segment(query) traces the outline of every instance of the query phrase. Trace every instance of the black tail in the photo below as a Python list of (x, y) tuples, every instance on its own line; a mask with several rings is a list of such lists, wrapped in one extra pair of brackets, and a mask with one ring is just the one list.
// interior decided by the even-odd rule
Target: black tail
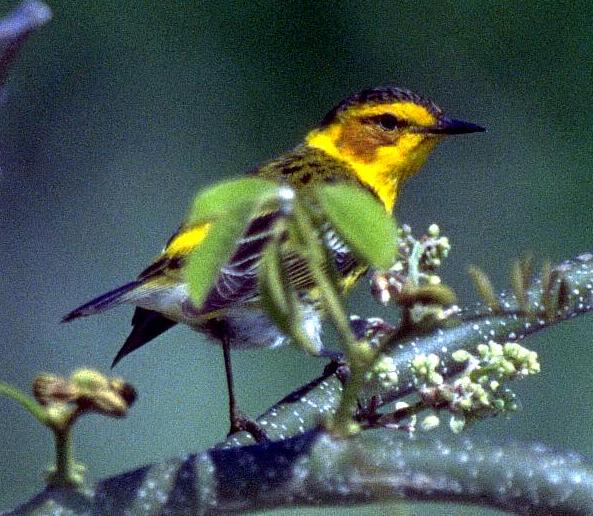
[(126, 301), (129, 293), (141, 284), (141, 281), (136, 280), (113, 290), (102, 295), (77, 308), (62, 318), (62, 322), (68, 322), (76, 318), (90, 315), (102, 312)]
[(169, 329), (177, 323), (154, 311), (138, 307), (135, 312), (132, 321), (133, 329), (120, 350), (119, 350), (112, 363), (112, 368), (124, 357), (135, 350), (147, 343)]

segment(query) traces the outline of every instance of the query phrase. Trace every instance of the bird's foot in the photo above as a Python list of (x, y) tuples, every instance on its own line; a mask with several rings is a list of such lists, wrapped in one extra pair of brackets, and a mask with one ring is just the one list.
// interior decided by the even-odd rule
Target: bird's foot
[(333, 357), (330, 357), (332, 361), (328, 363), (324, 369), (323, 374), (324, 378), (335, 374), (342, 384), (343, 386), (347, 382), (350, 376), (350, 369), (342, 354), (340, 353)]
[(249, 433), (257, 443), (267, 442), (271, 440), (264, 429), (253, 419), (240, 413), (236, 413), (232, 419), (228, 436), (231, 436), (236, 433), (244, 431)]

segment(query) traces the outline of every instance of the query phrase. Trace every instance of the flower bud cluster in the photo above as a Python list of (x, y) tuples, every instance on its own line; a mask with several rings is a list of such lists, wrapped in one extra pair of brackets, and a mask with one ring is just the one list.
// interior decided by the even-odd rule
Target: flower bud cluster
[(41, 374), (33, 381), (33, 394), (37, 401), (53, 413), (61, 413), (65, 411), (77, 410), (77, 412), (93, 411), (112, 417), (123, 417), (136, 398), (136, 391), (131, 385), (118, 378), (109, 378), (96, 371), (88, 369), (81, 369), (74, 372), (69, 379), (50, 374)]
[(410, 369), (414, 377), (414, 383), (419, 387), (426, 387), (437, 386), (443, 384), (444, 380), (441, 374), (437, 372), (440, 360), (436, 354), (431, 354), (427, 355), (423, 354), (417, 354), (412, 360), (410, 364)]
[(380, 388), (385, 389), (390, 389), (395, 387), (398, 382), (398, 374), (392, 357), (387, 355), (382, 354), (374, 363), (372, 367), (365, 375), (365, 382), (377, 383)]
[(440, 235), (440, 230), (439, 226), (435, 224), (431, 224), (428, 229), (427, 234), (421, 238), (420, 242), (422, 243), (424, 250), (420, 261), (421, 269), (427, 271), (431, 271), (441, 266), (443, 260), (447, 257), (451, 247), (448, 238)]
[(410, 226), (404, 224), (399, 230), (399, 239), (398, 258), (393, 266), (387, 271), (381, 271), (374, 274), (371, 280), (371, 289), (374, 296), (379, 302), (386, 305), (395, 297), (398, 303), (402, 294), (408, 299), (410, 291), (406, 297), (405, 289), (429, 288), (441, 285), (441, 278), (434, 272), (441, 266), (443, 261), (448, 255), (451, 246), (447, 237), (440, 235), (440, 229), (436, 224), (432, 224), (428, 229), (427, 233), (418, 239), (413, 237)]
[[(509, 381), (540, 373), (540, 366), (537, 354), (516, 343), (510, 342), (502, 345), (491, 340), (489, 343), (477, 346), (476, 354), (463, 350), (455, 351), (452, 356), (455, 361), (468, 364), (465, 372), (452, 383), (445, 383), (441, 374), (437, 371), (440, 360), (436, 354), (418, 355), (412, 360), (410, 367), (425, 406), (437, 410), (448, 410), (451, 414), (449, 425), (451, 430), (455, 433), (461, 432), (467, 423), (504, 413), (515, 412), (519, 408), (515, 394), (503, 384)], [(437, 421), (433, 418), (420, 425), (422, 429), (434, 428)]]

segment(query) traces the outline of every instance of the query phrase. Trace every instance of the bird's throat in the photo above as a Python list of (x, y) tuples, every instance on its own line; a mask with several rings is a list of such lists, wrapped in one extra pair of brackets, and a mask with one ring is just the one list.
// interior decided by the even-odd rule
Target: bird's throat
[(436, 141), (425, 141), (421, 135), (406, 135), (402, 137), (396, 146), (376, 148), (371, 160), (367, 153), (363, 156), (354, 149), (347, 145), (341, 144), (340, 133), (341, 129), (338, 125), (321, 130), (314, 130), (306, 137), (306, 144), (322, 151), (331, 157), (347, 164), (349, 168), (359, 181), (374, 191), (388, 212), (392, 211), (400, 188), (403, 181), (417, 172), (425, 162)]

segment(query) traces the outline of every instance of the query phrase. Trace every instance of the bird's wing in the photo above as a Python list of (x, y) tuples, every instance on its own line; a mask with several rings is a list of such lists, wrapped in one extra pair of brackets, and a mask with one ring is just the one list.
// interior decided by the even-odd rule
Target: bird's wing
[[(257, 269), (262, 251), (272, 234), (273, 225), (279, 216), (279, 212), (274, 210), (263, 211), (252, 218), (245, 232), (237, 242), (237, 247), (230, 260), (221, 270), (217, 280), (200, 311), (206, 313), (250, 300), (257, 295)], [(192, 225), (182, 225), (169, 240), (162, 252), (152, 264), (139, 274), (138, 278), (149, 289), (151, 284), (178, 283), (183, 281), (182, 270), (192, 251), (198, 247), (207, 236), (210, 226), (206, 222)]]
[[(257, 300), (258, 294), (257, 286), (259, 266), (263, 250), (271, 237), (275, 221), (281, 216), (279, 211), (271, 210), (259, 213), (253, 217), (244, 233), (237, 242), (237, 247), (227, 264), (222, 267), (218, 278), (199, 311), (206, 314), (236, 305)], [(174, 282), (183, 281), (181, 271), (191, 253), (206, 237), (209, 225), (202, 223), (196, 225), (182, 226), (169, 240), (165, 248), (157, 260), (140, 274), (139, 279), (147, 282), (160, 281), (165, 278)], [(282, 260), (287, 275), (293, 288), (298, 291), (310, 288), (315, 285), (305, 260), (285, 242), (282, 248)], [(344, 276), (359, 266), (357, 262), (347, 247), (331, 229), (326, 228), (323, 238), (333, 258), (337, 271)]]
[[(222, 268), (220, 275), (215, 285), (207, 297), (201, 312), (206, 313), (223, 309), (238, 303), (253, 302), (257, 300), (259, 291), (257, 286), (260, 260), (264, 249), (272, 235), (273, 222), (280, 216), (278, 212), (270, 212), (265, 216), (256, 218), (250, 225), (244, 236), (239, 240), (237, 250), (227, 265)], [(286, 275), (292, 287), (297, 291), (305, 291), (312, 288), (315, 284), (305, 259), (291, 248), (287, 240), (280, 235), (280, 240), (284, 242), (282, 248), (282, 261)], [(335, 268), (342, 277), (358, 269), (363, 272), (359, 264), (347, 247), (331, 229), (326, 229), (323, 237), (333, 259)]]
[(262, 252), (272, 236), (274, 223), (280, 216), (280, 212), (275, 210), (258, 213), (250, 222), (241, 238), (237, 242), (237, 248), (226, 265), (222, 267), (217, 281), (207, 297), (200, 311), (206, 313), (226, 308), (233, 305), (253, 301), (257, 296), (257, 278)]
[(180, 271), (190, 254), (204, 239), (207, 235), (210, 227), (208, 223), (199, 223), (194, 225), (185, 224), (181, 226), (169, 239), (163, 250), (156, 260), (139, 274), (138, 280), (151, 280), (156, 278), (169, 277), (174, 280), (180, 278)]

